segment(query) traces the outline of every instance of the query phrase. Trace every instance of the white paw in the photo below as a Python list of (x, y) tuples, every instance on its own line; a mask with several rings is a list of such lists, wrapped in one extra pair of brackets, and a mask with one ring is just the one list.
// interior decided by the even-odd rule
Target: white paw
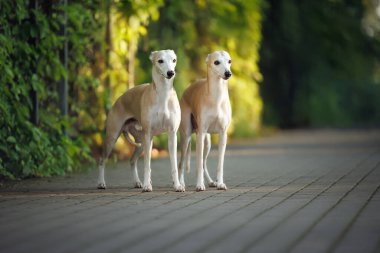
[(182, 179), (180, 182), (180, 183), (183, 188), (185, 188), (185, 183)]
[(140, 181), (136, 181), (134, 184), (134, 188), (142, 188), (142, 183)]
[(223, 183), (217, 183), (217, 190), (227, 190), (227, 186)]
[(204, 184), (201, 184), (196, 186), (196, 190), (197, 192), (201, 191), (205, 191), (205, 187)]
[(152, 190), (152, 185), (150, 184), (146, 184), (148, 185), (145, 185), (141, 188), (143, 188), (142, 191), (143, 192), (152, 192), (153, 188)]
[(176, 186), (174, 186), (175, 191), (178, 192), (185, 192), (185, 187), (180, 184)]
[(209, 187), (217, 187), (217, 186), (216, 182), (212, 181), (213, 182), (209, 182), (208, 186), (209, 184)]
[(106, 185), (105, 182), (101, 182), (100, 184), (99, 182), (97, 188), (100, 189), (106, 189)]

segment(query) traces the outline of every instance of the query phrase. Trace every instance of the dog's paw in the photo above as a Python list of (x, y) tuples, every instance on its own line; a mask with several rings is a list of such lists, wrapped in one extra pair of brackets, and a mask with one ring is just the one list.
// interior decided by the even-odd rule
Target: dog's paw
[(139, 181), (138, 181), (134, 183), (134, 188), (142, 188), (142, 183)]
[(217, 183), (217, 190), (227, 190), (227, 186), (223, 183)]
[(197, 192), (201, 191), (205, 191), (206, 188), (205, 188), (204, 184), (200, 184), (202, 185), (198, 185), (197, 184), (196, 189)]
[(175, 191), (178, 192), (185, 192), (185, 187), (183, 185), (179, 184), (178, 186), (174, 186)]
[(209, 187), (217, 187), (217, 186), (216, 182), (212, 181), (213, 182), (209, 182), (208, 186), (209, 184)]
[(152, 185), (150, 184), (146, 185), (145, 185), (141, 188), (143, 188), (142, 191), (143, 192), (152, 192), (153, 188), (152, 190)]
[(102, 183), (98, 183), (97, 189), (106, 189), (106, 185), (105, 182), (100, 182)]
[(180, 185), (184, 188), (185, 188), (185, 182), (184, 181), (180, 181)]

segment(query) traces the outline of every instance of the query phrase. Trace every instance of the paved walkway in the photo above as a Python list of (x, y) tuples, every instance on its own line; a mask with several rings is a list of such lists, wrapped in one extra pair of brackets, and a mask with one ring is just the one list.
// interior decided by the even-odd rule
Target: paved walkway
[[(230, 190), (222, 191), (208, 188), (205, 192), (195, 192), (194, 157), (192, 161), (193, 170), (187, 177), (187, 192), (177, 194), (171, 190), (169, 159), (159, 159), (152, 162), (153, 193), (143, 193), (131, 187), (131, 173), (127, 163), (111, 164), (106, 172), (107, 183), (110, 188), (104, 191), (95, 189), (97, 171), (57, 178), (34, 180), (2, 185), (0, 192), (0, 251), (5, 253), (16, 252), (173, 252), (299, 252), (303, 253), (322, 252), (356, 252), (365, 253), (380, 252), (380, 131), (338, 131), (322, 130), (285, 132), (271, 137), (261, 138), (252, 143), (230, 144), (226, 153), (225, 166), (225, 181)], [(210, 156), (209, 168), (215, 176), (216, 156)]]

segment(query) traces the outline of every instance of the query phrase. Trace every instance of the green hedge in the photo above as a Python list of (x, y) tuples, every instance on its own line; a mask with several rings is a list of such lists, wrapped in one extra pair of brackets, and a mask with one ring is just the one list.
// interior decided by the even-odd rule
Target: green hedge
[[(64, 118), (60, 114), (58, 107), (57, 81), (63, 76), (67, 77), (70, 71), (70, 87), (76, 87), (83, 90), (96, 85), (96, 79), (87, 80), (76, 76), (81, 66), (90, 60), (86, 56), (86, 47), (91, 37), (87, 36), (85, 26), (93, 26), (93, 30), (98, 26), (90, 7), (96, 7), (92, 1), (85, 1), (81, 4), (70, 4), (65, 8), (54, 1), (41, 1), (37, 9), (31, 7), (34, 3), (24, 0), (8, 0), (0, 2), (0, 137), (0, 177), (19, 178), (34, 176), (41, 176), (60, 175), (79, 167), (83, 159), (91, 161), (90, 148), (78, 134), (75, 138), (70, 127), (76, 120), (73, 108), (81, 106), (70, 101), (70, 116)], [(63, 46), (63, 38), (59, 32), (64, 20), (62, 15), (66, 11), (68, 18), (68, 36), (70, 52), (77, 57), (70, 57), (69, 71), (65, 70), (60, 61), (59, 53)], [(32, 90), (37, 92), (39, 99), (39, 121), (37, 125), (31, 123), (32, 102), (30, 96)], [(64, 134), (63, 129), (66, 129), (68, 134)]]

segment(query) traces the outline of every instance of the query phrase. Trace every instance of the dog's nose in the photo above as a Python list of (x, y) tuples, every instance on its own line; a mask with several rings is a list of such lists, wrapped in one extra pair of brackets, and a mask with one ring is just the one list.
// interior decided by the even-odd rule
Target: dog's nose
[(174, 74), (174, 71), (171, 70), (167, 72), (167, 73), (168, 78), (172, 78), (170, 77), (174, 76), (175, 72)]
[(226, 78), (230, 78), (232, 75), (233, 74), (229, 71), (225, 71), (224, 75), (225, 75)]

